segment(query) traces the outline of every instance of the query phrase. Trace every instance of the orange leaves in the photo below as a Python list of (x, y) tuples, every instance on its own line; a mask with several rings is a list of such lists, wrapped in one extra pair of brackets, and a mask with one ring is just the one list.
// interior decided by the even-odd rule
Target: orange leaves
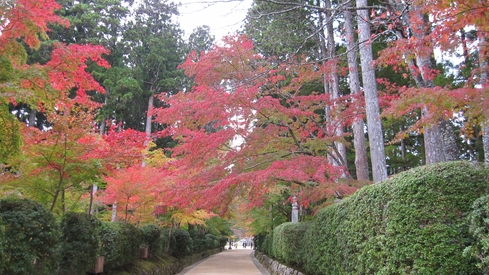
[[(130, 220), (131, 218), (141, 220), (140, 214), (149, 215), (147, 214), (153, 212), (158, 190), (155, 186), (157, 177), (154, 177), (154, 173), (153, 168), (137, 165), (126, 168), (117, 170), (110, 176), (104, 178), (107, 183), (106, 191), (101, 195), (100, 200), (107, 204), (112, 204), (117, 203), (117, 207), (118, 213), (122, 213), (122, 218), (126, 221)], [(142, 213), (141, 210), (147, 210)]]

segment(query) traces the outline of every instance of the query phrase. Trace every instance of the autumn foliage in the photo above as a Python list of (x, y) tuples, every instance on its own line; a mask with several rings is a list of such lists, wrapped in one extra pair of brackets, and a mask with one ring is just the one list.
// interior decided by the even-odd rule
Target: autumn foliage
[[(487, 87), (487, 67), (486, 62), (479, 62), (488, 58), (487, 32), (488, 8), (484, 1), (440, 1), (413, 1), (412, 8), (403, 10), (398, 6), (392, 5), (390, 10), (377, 14), (373, 12), (373, 18), (388, 28), (382, 34), (396, 36), (389, 43), (389, 47), (383, 50), (376, 62), (379, 67), (390, 66), (407, 78), (409, 74), (415, 80), (420, 79), (424, 84), (420, 86), (419, 82), (412, 86), (392, 87), (386, 90), (385, 96), (389, 98), (384, 114), (389, 117), (406, 115), (424, 107), (430, 112), (409, 129), (418, 130), (425, 126), (435, 124), (441, 120), (448, 120), (452, 118), (454, 112), (461, 112), (468, 122), (464, 127), (471, 127), (474, 123), (479, 124), (489, 116), (487, 101), (489, 94)], [(461, 62), (458, 68), (458, 74), (469, 66), (469, 62), (476, 63), (472, 67), (464, 83), (452, 82), (444, 86), (436, 85), (435, 79), (444, 73), (433, 66), (425, 66), (420, 60), (433, 58), (436, 50), (438, 54), (444, 54), (450, 56), (460, 56)], [(378, 80), (382, 85), (386, 84), (385, 80)]]
[[(356, 189), (340, 179), (347, 172), (341, 167), (332, 165), (326, 156), (334, 156), (331, 144), (341, 138), (334, 134), (334, 124), (324, 125), (324, 113), (320, 111), (332, 105), (328, 95), (316, 91), (306, 92), (301, 91), (301, 84), (311, 79), (316, 80), (321, 77), (321, 73), (314, 73), (313, 66), (305, 67), (294, 66), (274, 68), (263, 58), (255, 53), (251, 41), (244, 36), (226, 37), (224, 46), (216, 46), (210, 51), (200, 56), (190, 55), (181, 67), (195, 80), (196, 85), (189, 91), (162, 98), (170, 107), (156, 110), (156, 122), (169, 125), (164, 134), (171, 135), (179, 141), (179, 145), (172, 149), (174, 161), (165, 176), (172, 179), (171, 196), (166, 201), (192, 208), (225, 212), (235, 196), (243, 195), (247, 198), (250, 206), (260, 206), (270, 192), (274, 192), (277, 183), (286, 181), (301, 199), (300, 203), (305, 206), (331, 196), (337, 191), (345, 195)], [(341, 121), (335, 127), (341, 127)]]
[[(225, 215), (238, 197), (250, 207), (261, 206), (272, 196), (286, 193), (299, 198), (299, 205), (320, 207), (353, 192), (362, 184), (353, 180), (346, 165), (348, 161), (338, 149), (338, 144), (350, 146), (351, 136), (350, 127), (355, 120), (361, 124), (365, 117), (365, 101), (361, 92), (350, 92), (345, 84), (339, 97), (326, 93), (334, 75), (347, 82), (346, 68), (341, 59), (319, 60), (309, 56), (292, 56), (284, 62), (258, 54), (250, 38), (242, 35), (224, 37), (223, 43), (199, 54), (191, 52), (180, 67), (190, 79), (193, 86), (176, 93), (174, 81), (168, 94), (161, 91), (163, 83), (151, 83), (149, 93), (158, 94), (155, 106), (142, 116), (134, 114), (135, 119), (154, 117), (153, 126), (161, 131), (152, 136), (126, 127), (123, 122), (104, 121), (110, 130), (98, 130), (97, 114), (103, 104), (92, 99), (106, 92), (89, 71), (93, 67), (109, 69), (110, 65), (104, 58), (111, 53), (102, 46), (57, 43), (48, 40), (49, 24), (70, 25), (54, 12), (62, 7), (52, 0), (17, 0), (0, 3), (0, 119), (10, 132), (23, 136), (8, 146), (20, 152), (6, 154), (2, 149), (2, 160), (18, 174), (9, 173), (1, 178), (10, 193), (20, 190), (47, 204), (52, 211), (63, 211), (68, 207), (77, 208), (89, 195), (90, 186), (98, 185), (105, 189), (95, 197), (107, 205), (117, 206), (118, 218), (130, 221), (150, 219), (155, 215), (172, 215), (177, 219), (187, 221), (211, 216), (211, 212)], [(467, 128), (485, 123), (489, 114), (487, 59), (488, 10), (486, 3), (479, 1), (410, 1), (409, 8), (398, 1), (385, 1), (385, 7), (369, 11), (373, 34), (370, 40), (360, 43), (374, 43), (378, 38), (386, 46), (378, 54), (375, 64), (379, 70), (389, 69), (399, 77), (398, 82), (388, 78), (378, 78), (377, 83), (382, 93), (380, 100), (383, 118), (394, 119), (405, 118), (410, 121), (389, 144), (394, 144), (414, 132), (425, 135), (429, 127), (451, 119), (454, 112), (462, 113), (467, 122), (460, 131), (468, 134)], [(107, 97), (121, 110), (127, 102), (137, 97), (133, 92), (143, 80), (133, 78), (128, 67), (97, 75), (121, 89)], [(443, 76), (443, 70), (432, 61), (437, 50), (447, 53), (463, 52), (460, 69), (471, 68), (464, 81), (441, 84), (436, 81)], [(47, 122), (38, 129), (10, 123), (13, 117), (8, 111), (8, 105), (26, 104), (30, 111), (42, 112)], [(28, 52), (40, 48), (41, 42), (49, 45), (50, 58), (42, 63), (27, 62)], [(156, 146), (157, 139), (171, 142)], [(169, 76), (163, 82), (171, 82), (178, 77)], [(147, 93), (137, 91), (147, 100)], [(366, 133), (361, 128), (358, 137)]]

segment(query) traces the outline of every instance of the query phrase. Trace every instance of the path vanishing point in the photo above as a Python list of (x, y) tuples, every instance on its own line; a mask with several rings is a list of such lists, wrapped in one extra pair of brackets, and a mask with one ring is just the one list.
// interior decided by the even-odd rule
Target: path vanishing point
[(254, 250), (248, 249), (233, 249), (231, 250), (225, 250), (222, 252), (213, 255), (186, 268), (176, 275), (271, 275), (253, 256)]

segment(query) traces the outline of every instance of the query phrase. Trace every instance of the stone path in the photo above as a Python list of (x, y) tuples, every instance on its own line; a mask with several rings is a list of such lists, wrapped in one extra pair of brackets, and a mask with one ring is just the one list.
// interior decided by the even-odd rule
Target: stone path
[(191, 266), (186, 268), (181, 272), (175, 275), (250, 275), (270, 275), (270, 273), (257, 261), (253, 255), (254, 251), (250, 249), (233, 249), (231, 250), (226, 250), (220, 253), (211, 256)]

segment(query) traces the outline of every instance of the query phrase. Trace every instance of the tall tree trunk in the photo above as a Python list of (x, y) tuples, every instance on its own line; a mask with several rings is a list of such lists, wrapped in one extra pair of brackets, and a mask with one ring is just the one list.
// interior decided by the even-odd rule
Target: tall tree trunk
[(148, 99), (148, 108), (146, 122), (145, 128), (145, 132), (148, 138), (151, 136), (151, 128), (152, 116), (151, 114), (153, 110), (154, 100), (154, 89), (152, 86), (150, 90), (151, 93)]
[(407, 163), (406, 156), (406, 145), (404, 139), (401, 139), (401, 151), (402, 167), (402, 171), (406, 171), (407, 170), (406, 161)]
[(460, 157), (460, 152), (456, 141), (457, 137), (455, 133), (451, 122), (447, 120), (441, 120), (439, 126), (439, 127), (441, 134), (442, 140), (442, 144), (444, 155), (445, 161), (454, 161), (459, 159)]
[(32, 108), (31, 107), (31, 111), (29, 115), (28, 126), (31, 127), (35, 127), (36, 123), (37, 110)]
[[(331, 8), (331, 0), (325, 0), (326, 16), (327, 44), (328, 58), (332, 61), (330, 64), (329, 82), (330, 84), (330, 97), (333, 101), (337, 100), (340, 96), (339, 78), (338, 73), (336, 58), (336, 46), (334, 38), (333, 19)], [(340, 142), (335, 142), (334, 146), (336, 146), (338, 154), (336, 157), (337, 161), (336, 165), (345, 167), (345, 169), (347, 168), (346, 147), (344, 143)], [(333, 119), (334, 123), (337, 125), (334, 133), (338, 136), (343, 136), (344, 133), (341, 121), (338, 121), (338, 119)]]
[[(482, 36), (479, 41), (479, 59), (480, 81), (480, 85), (482, 89), (488, 87), (489, 87), (489, 65), (487, 60), (488, 56), (487, 52), (489, 51), (489, 44), (484, 36)], [(484, 155), (484, 162), (487, 166), (489, 163), (489, 118), (486, 118), (485, 122), (482, 126), (482, 136)]]
[[(455, 160), (459, 158), (459, 150), (456, 141), (456, 136), (450, 122), (441, 118), (438, 122), (431, 125), (424, 126), (423, 131), (423, 136), (425, 148), (425, 163), (427, 164)], [(418, 88), (431, 88), (435, 87), (433, 79), (429, 76), (435, 67), (435, 62), (432, 56), (434, 55), (432, 48), (430, 53), (421, 53), (417, 52), (413, 53), (415, 57), (406, 60), (411, 75), (415, 81)], [(412, 36), (417, 41), (422, 41), (430, 30), (430, 23), (427, 17), (422, 14), (417, 6), (413, 5), (411, 9), (417, 17), (416, 24), (413, 24), (408, 15), (407, 10), (403, 8), (403, 4), (391, 0), (390, 3), (398, 11), (403, 11), (402, 17), (403, 25), (410, 30), (409, 35), (398, 32), (399, 36), (408, 39)], [(425, 106), (421, 110), (422, 117), (427, 117), (430, 113), (429, 109)]]
[(372, 48), (370, 42), (369, 43), (371, 36), (368, 10), (364, 9), (367, 5), (367, 0), (357, 0), (356, 3), (358, 9), (357, 13), (359, 17), (358, 22), (360, 49), (360, 58), (361, 62), (363, 86), (365, 95), (365, 100), (367, 120), (368, 133), (370, 144), (373, 178), (374, 184), (387, 178), (387, 169), (383, 136), (378, 97), (375, 72), (372, 64), (373, 60)]
[(101, 135), (105, 135), (106, 133), (106, 126), (107, 128), (106, 119), (104, 118), (102, 118), (102, 121), (100, 125), (99, 131)]
[[(153, 110), (154, 104), (154, 90), (153, 86), (151, 86), (150, 91), (151, 93), (148, 99), (148, 108), (145, 128), (145, 132), (148, 138), (148, 141), (151, 136), (152, 129), (151, 128), (152, 116), (151, 114)], [(145, 167), (146, 165), (145, 157), (143, 154), (143, 160), (141, 164), (142, 167)], [(146, 144), (144, 145), (147, 145), (147, 141)]]
[[(354, 39), (353, 18), (351, 10), (344, 10), (344, 18), (345, 22), (344, 25), (346, 38), (347, 54), (349, 73), (349, 86), (352, 94), (356, 95), (360, 93), (360, 84), (357, 59), (357, 51)], [(369, 180), (368, 161), (366, 141), (364, 133), (364, 124), (363, 119), (356, 118), (353, 123), (352, 126), (354, 142), (356, 175), (357, 180)], [(345, 0), (345, 4), (352, 3), (348, 0)]]

